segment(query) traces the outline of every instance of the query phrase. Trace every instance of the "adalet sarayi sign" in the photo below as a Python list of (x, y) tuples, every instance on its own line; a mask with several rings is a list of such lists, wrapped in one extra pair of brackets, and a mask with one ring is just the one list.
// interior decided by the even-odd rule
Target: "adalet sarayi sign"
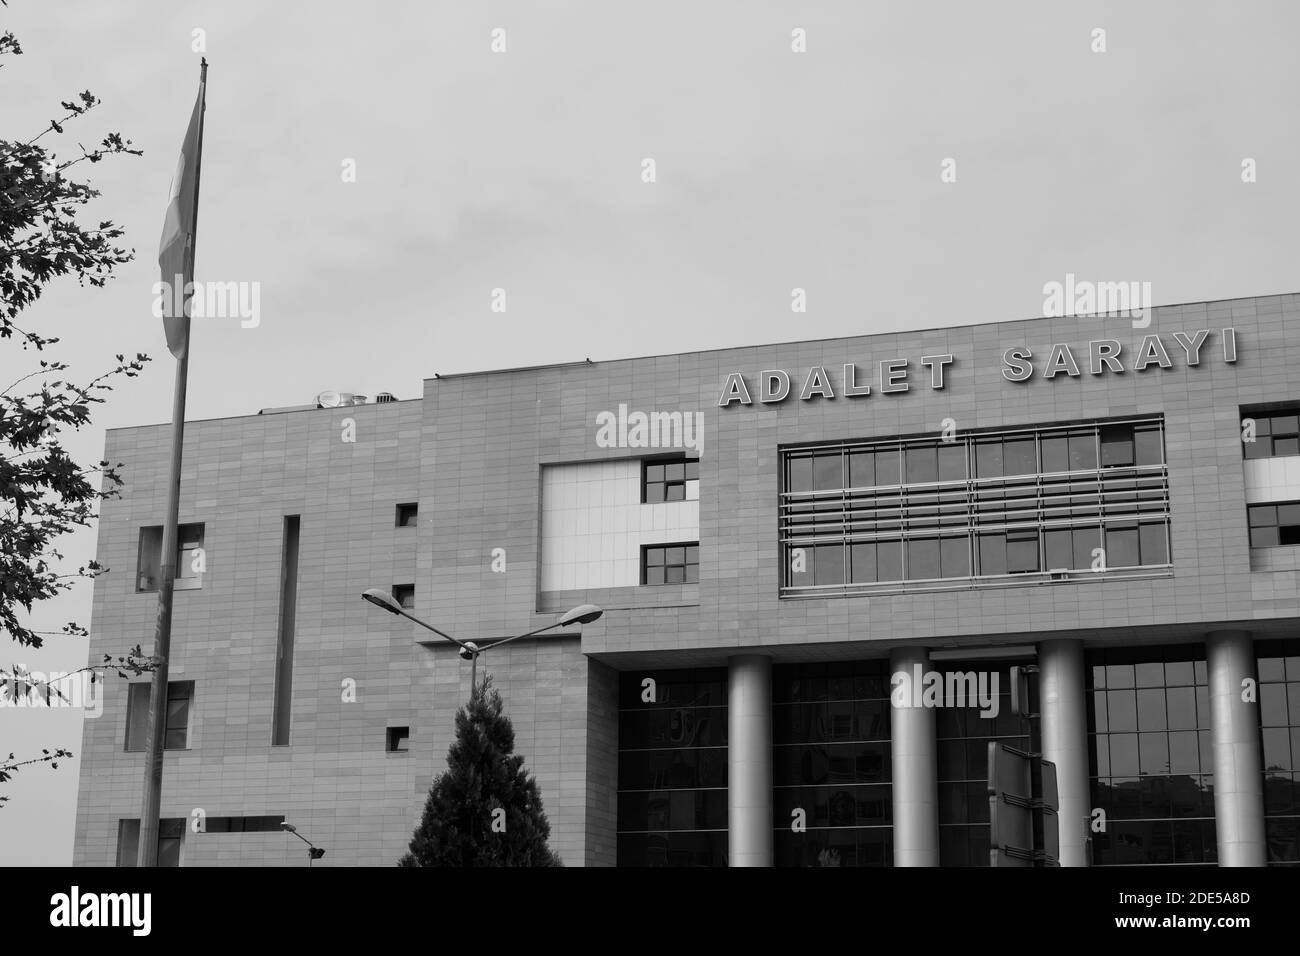
[[(1010, 347), (1003, 352), (1001, 375), (1007, 382), (1022, 383), (1036, 376), (1051, 380), (1062, 374), (1068, 377), (1142, 372), (1153, 367), (1168, 369), (1197, 367), (1220, 353), (1210, 342), (1217, 339), (1223, 364), (1233, 364), (1238, 360), (1235, 328), (1223, 328), (1216, 336), (1210, 329), (1146, 336), (1128, 352), (1117, 339), (1097, 339), (1083, 345), (1053, 344), (1043, 353), (1036, 353), (1027, 346)], [(909, 358), (888, 359), (863, 368), (855, 363), (844, 363), (842, 374), (836, 378), (825, 366), (813, 366), (802, 379), (802, 386), (784, 369), (770, 369), (759, 372), (756, 381), (737, 371), (728, 373), (717, 405), (724, 408), (734, 403), (753, 405), (756, 396), (750, 385), (755, 385), (757, 401), (763, 404), (781, 403), (793, 395), (804, 401), (815, 398), (866, 397), (873, 393), (894, 394), (909, 392), (914, 385), (942, 391), (946, 384), (945, 370), (955, 362), (954, 354), (922, 355), (915, 367)]]

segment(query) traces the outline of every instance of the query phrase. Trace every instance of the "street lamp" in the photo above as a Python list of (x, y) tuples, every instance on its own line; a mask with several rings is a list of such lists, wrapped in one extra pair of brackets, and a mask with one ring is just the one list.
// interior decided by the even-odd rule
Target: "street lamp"
[(293, 834), (308, 844), (309, 848), (309, 868), (311, 867), (314, 860), (323, 857), (325, 850), (316, 846), (309, 840), (298, 833), (295, 826), (286, 822), (281, 822), (280, 826), (282, 830)]
[(405, 611), (390, 593), (380, 588), (370, 588), (362, 593), (363, 599), (393, 614), (407, 618), (458, 646), (460, 659), (472, 661), (471, 691), (476, 685), (476, 673), (477, 657), (484, 651), (521, 638), (533, 636), (557, 627), (590, 623), (602, 617), (603, 609), (593, 604), (585, 604), (572, 608), (553, 623), (529, 632), (500, 640), (483, 647), (473, 642), (460, 641)]

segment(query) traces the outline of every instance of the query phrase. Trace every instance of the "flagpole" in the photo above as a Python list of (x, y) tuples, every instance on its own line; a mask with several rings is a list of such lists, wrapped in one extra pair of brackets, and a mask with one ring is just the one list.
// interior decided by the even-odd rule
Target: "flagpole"
[[(186, 314), (185, 348), (177, 359), (173, 400), (172, 437), (166, 521), (164, 527), (155, 636), (153, 655), (158, 661), (152, 680), (147, 728), (147, 752), (138, 844), (137, 867), (157, 866), (157, 847), (159, 835), (172, 617), (177, 554), (180, 487), (189, 353), (190, 349), (189, 317), (184, 288), (178, 297)], [(184, 275), (193, 281), (205, 106), (207, 65), (204, 57), (201, 62), (200, 107), (193, 207), (192, 230), (187, 242)], [(173, 289), (172, 302), (178, 300)]]

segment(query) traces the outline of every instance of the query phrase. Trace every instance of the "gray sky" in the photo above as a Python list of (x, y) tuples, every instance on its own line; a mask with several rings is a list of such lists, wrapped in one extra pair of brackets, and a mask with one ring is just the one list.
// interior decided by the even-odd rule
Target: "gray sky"
[[(204, 29), (210, 66), (196, 278), (261, 283), (260, 325), (244, 329), (236, 319), (195, 320), (187, 417), (218, 418), (309, 401), (324, 388), (415, 398), (431, 373), (629, 356), (1035, 317), (1043, 312), (1043, 284), (1065, 278), (1150, 282), (1156, 304), (1297, 291), (1297, 58), (1300, 6), (1279, 2), (890, 2), (452, 2), (12, 0), (0, 17), (26, 50), (0, 69), (0, 138), (29, 139), (78, 91), (89, 88), (105, 102), (54, 145), (63, 154), (117, 129), (146, 154), (112, 158), (87, 171), (103, 195), (89, 215), (122, 223), (138, 255), (105, 290), (56, 283), (23, 318), (25, 326), (66, 337), (55, 353), (85, 379), (109, 367), (114, 352), (148, 352), (155, 361), (95, 412), (95, 429), (67, 441), (81, 461), (100, 458), (104, 428), (167, 421), (174, 365), (150, 306), (167, 192), (198, 84), (192, 30)], [(79, 761), (21, 772), (0, 815), (0, 863), (70, 863)], [(0, 748), (28, 753), (59, 745), (80, 751), (79, 714), (0, 710)], [(85, 663), (86, 641), (52, 638), (41, 653), (7, 647), (9, 662), (60, 671)], [(43, 628), (90, 618), (88, 585), (34, 617)], [(0, 344), (0, 376), (6, 383), (31, 368), (27, 355)], [(62, 545), (72, 563), (94, 556), (90, 532)], [(790, 314), (791, 288), (807, 289), (808, 314)], [(1241, 161), (1256, 159), (1258, 182), (1242, 184)], [(492, 54), (490, 32), (504, 27), (507, 52)], [(507, 312), (490, 311), (492, 289), (506, 289)], [(791, 52), (793, 29), (807, 30), (807, 53)], [(957, 182), (939, 181), (944, 159), (956, 159)], [(657, 182), (641, 182), (644, 158), (656, 160)], [(342, 182), (341, 163), (356, 160), (356, 183)], [(1091, 52), (1097, 27), (1106, 29), (1106, 53)]]

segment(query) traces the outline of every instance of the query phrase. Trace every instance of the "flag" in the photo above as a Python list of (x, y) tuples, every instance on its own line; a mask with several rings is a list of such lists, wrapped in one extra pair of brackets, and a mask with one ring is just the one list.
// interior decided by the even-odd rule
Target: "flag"
[(192, 281), (199, 173), (205, 101), (206, 65), (206, 60), (202, 66), (200, 87), (172, 181), (159, 252), (161, 280), (167, 293), (163, 310), (163, 319), (168, 348), (178, 360), (184, 355), (188, 345), (190, 323), (187, 291)]

